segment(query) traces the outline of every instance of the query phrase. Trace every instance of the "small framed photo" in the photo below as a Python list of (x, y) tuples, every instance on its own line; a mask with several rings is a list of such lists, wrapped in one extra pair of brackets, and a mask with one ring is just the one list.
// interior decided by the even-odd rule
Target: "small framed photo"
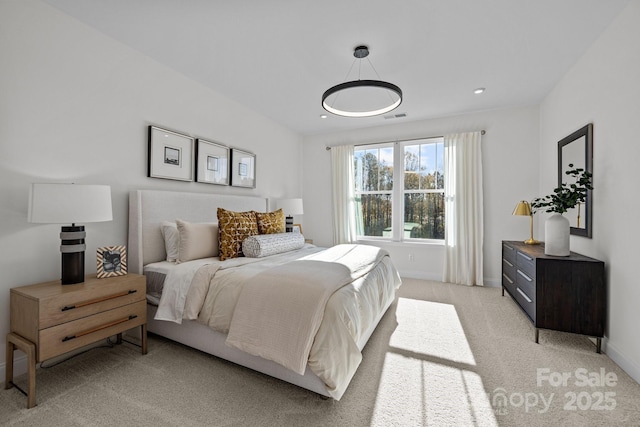
[(231, 186), (254, 188), (256, 187), (256, 155), (248, 152), (236, 149), (231, 149), (231, 162), (232, 166), (231, 171)]
[(97, 277), (102, 278), (119, 276), (127, 274), (127, 260), (126, 247), (123, 245), (119, 246), (113, 246), (101, 247), (97, 249)]
[(187, 181), (193, 181), (194, 147), (194, 138), (154, 126), (149, 126), (148, 157), (148, 170), (147, 176), (149, 177)]
[(225, 146), (201, 139), (197, 139), (196, 150), (196, 182), (223, 185), (229, 185), (229, 172), (230, 148)]
[(293, 224), (293, 230), (292, 228), (293, 233), (296, 233), (303, 234), (301, 224)]

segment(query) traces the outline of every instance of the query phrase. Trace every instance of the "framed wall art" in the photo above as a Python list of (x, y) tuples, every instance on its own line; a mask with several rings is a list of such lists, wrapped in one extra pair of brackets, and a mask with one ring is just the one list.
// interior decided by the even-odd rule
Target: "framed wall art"
[(256, 155), (248, 152), (236, 149), (231, 149), (231, 162), (232, 166), (231, 171), (231, 185), (239, 187), (255, 188), (256, 184)]
[(119, 276), (127, 274), (127, 259), (126, 248), (123, 244), (119, 246), (113, 246), (101, 247), (97, 249), (97, 277), (102, 278)]
[(197, 182), (222, 185), (229, 185), (229, 172), (230, 148), (225, 146), (201, 139), (197, 139), (196, 146), (196, 172), (195, 174)]
[(194, 138), (154, 126), (149, 126), (148, 159), (148, 177), (187, 181), (193, 181), (194, 149)]

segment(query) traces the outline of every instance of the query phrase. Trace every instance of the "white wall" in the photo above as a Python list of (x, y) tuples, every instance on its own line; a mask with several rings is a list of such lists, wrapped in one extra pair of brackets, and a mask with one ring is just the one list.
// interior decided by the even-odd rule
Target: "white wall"
[(547, 194), (557, 185), (556, 164), (557, 141), (591, 121), (594, 125), (594, 146), (593, 239), (571, 236), (571, 250), (605, 261), (608, 289), (608, 324), (606, 328), (606, 353), (627, 372), (640, 382), (640, 340), (637, 332), (640, 321), (640, 287), (638, 283), (637, 239), (640, 234), (640, 224), (637, 213), (640, 208), (637, 186), (638, 161), (640, 154), (638, 119), (640, 115), (640, 49), (638, 45), (640, 38), (640, 1), (633, 1), (564, 77), (542, 103), (540, 115), (540, 186), (542, 194)]
[[(330, 154), (324, 147), (338, 145), (367, 143), (442, 135), (449, 133), (486, 130), (482, 140), (484, 203), (484, 270), (485, 284), (499, 287), (501, 274), (501, 240), (526, 240), (529, 236), (529, 219), (522, 217), (515, 217), (511, 215), (518, 200), (530, 200), (538, 195), (537, 169), (539, 130), (538, 106), (499, 110), (435, 119), (319, 136), (306, 137), (303, 146), (305, 223), (304, 230), (306, 237), (314, 239), (314, 243), (325, 246), (332, 245), (331, 184), (331, 171)], [(389, 250), (394, 261), (403, 276), (442, 280), (443, 246), (437, 245), (388, 243), (381, 245)], [(411, 253), (414, 261), (408, 261)], [(536, 238), (540, 236), (536, 229)]]
[[(301, 196), (302, 187), (299, 181), (301, 156), (300, 136), (198, 84), (40, 2), (22, 1), (0, 1), (0, 48), (2, 67), (0, 78), (0, 265), (0, 338), (9, 331), (9, 288), (56, 279), (60, 276), (59, 225), (27, 224), (27, 200), (30, 182), (73, 182), (111, 185), (114, 221), (105, 223), (86, 224), (87, 236), (86, 273), (96, 272), (95, 256), (97, 247), (127, 243), (127, 191), (141, 187), (181, 191), (252, 195), (277, 198)], [(257, 153), (257, 186), (256, 190), (146, 178), (147, 146), (147, 127), (153, 124)], [(4, 354), (5, 342), (0, 339), (0, 354)]]

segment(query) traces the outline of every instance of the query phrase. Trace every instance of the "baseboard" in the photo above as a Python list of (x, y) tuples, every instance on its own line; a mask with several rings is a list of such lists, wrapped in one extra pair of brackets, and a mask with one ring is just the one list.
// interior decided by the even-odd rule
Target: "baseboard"
[(401, 277), (406, 278), (419, 279), (424, 280), (437, 281), (442, 282), (442, 276), (427, 272), (418, 270), (403, 270), (401, 273)]
[(640, 384), (640, 367), (631, 360), (624, 356), (624, 354), (617, 349), (615, 345), (612, 345), (610, 341), (606, 340), (606, 346), (604, 342), (603, 345), (606, 349), (605, 354), (612, 360), (631, 377), (638, 383)]
[[(426, 280), (442, 282), (442, 277), (428, 272), (417, 270), (403, 270), (400, 277), (407, 278)], [(500, 279), (494, 279), (484, 278), (484, 286), (488, 287), (497, 288), (502, 286)]]

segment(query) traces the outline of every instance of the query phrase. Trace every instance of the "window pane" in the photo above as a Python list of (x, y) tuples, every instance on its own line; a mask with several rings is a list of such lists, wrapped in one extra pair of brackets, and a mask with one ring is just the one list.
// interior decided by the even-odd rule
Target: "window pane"
[(380, 184), (379, 191), (391, 191), (393, 188), (393, 147), (386, 147), (379, 150), (380, 176)]
[(354, 166), (356, 191), (391, 191), (393, 187), (393, 147), (376, 148), (359, 150), (354, 150)]
[(444, 193), (406, 193), (404, 198), (405, 204), (403, 238), (444, 239)]
[(364, 194), (359, 197), (358, 203), (362, 213), (363, 225), (363, 236), (370, 236), (392, 237), (392, 231), (391, 227), (392, 221), (391, 217), (392, 213), (392, 198), (390, 194)]
[(415, 189), (420, 189), (420, 145), (411, 145), (409, 146), (405, 146), (404, 157), (404, 169), (405, 173), (404, 178), (404, 187), (406, 190)]

